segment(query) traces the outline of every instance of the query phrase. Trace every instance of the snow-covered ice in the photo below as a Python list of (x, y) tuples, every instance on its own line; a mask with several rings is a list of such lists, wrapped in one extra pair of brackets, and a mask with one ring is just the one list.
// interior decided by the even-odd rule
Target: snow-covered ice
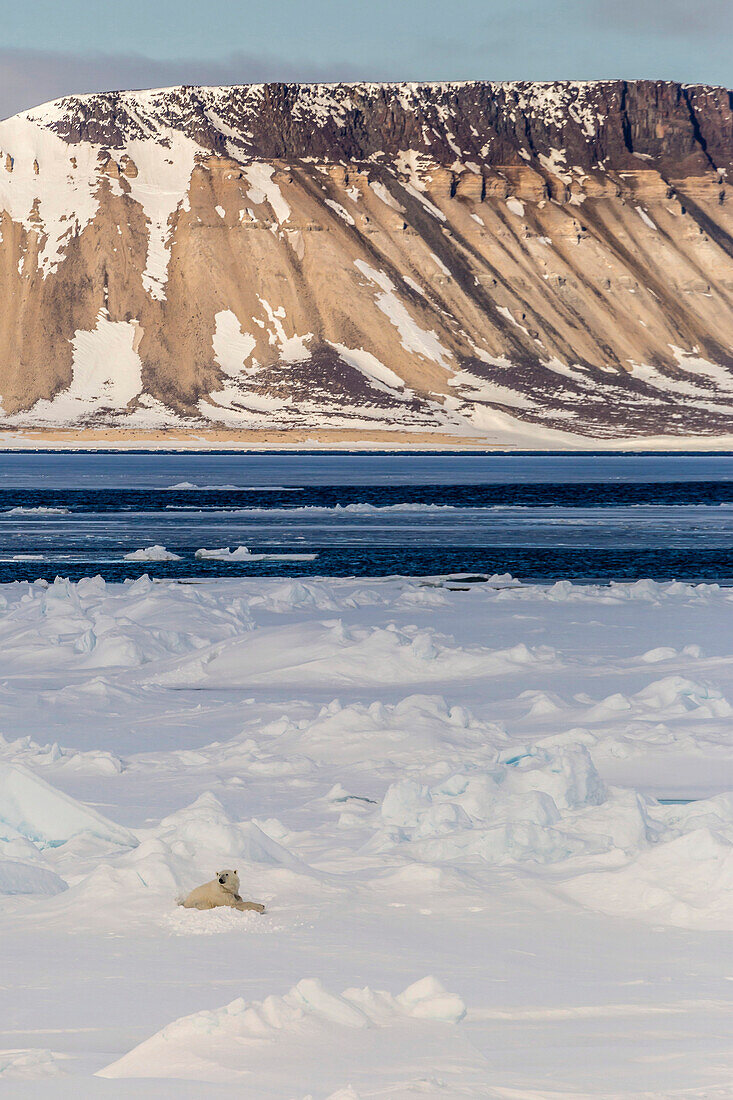
[(245, 560), (252, 557), (251, 551), (245, 546), (240, 545), (233, 550), (228, 547), (211, 549), (201, 548), (196, 551), (196, 558), (204, 560), (208, 559), (215, 560)]
[[(446, 991), (435, 978), (429, 977), (412, 984), (396, 997), (382, 990), (348, 989), (338, 996), (331, 993), (316, 979), (301, 979), (289, 992), (249, 1004), (241, 997), (219, 1009), (197, 1013), (174, 1021), (110, 1066), (98, 1071), (101, 1077), (183, 1078), (225, 1082), (244, 1081), (266, 1094), (287, 1089), (302, 1091), (305, 1082), (316, 1081), (321, 1091), (339, 1086), (344, 1079), (371, 1082), (376, 1064), (379, 1074), (400, 1072), (408, 1046), (411, 1058), (419, 1057), (426, 1065), (439, 1054), (444, 1058), (456, 1057), (454, 1026), (464, 1017), (467, 1009), (459, 997)], [(466, 1066), (458, 1071), (465, 1084)]]
[(195, 557), (200, 560), (241, 561), (283, 560), (306, 561), (311, 561), (316, 558), (317, 554), (263, 553), (254, 553), (247, 547), (241, 545), (233, 549), (228, 547), (208, 549), (200, 548), (195, 553)]
[(180, 557), (159, 544), (154, 545), (142, 548), (124, 555), (124, 560), (131, 561), (161, 561), (180, 560)]
[[(607, 1098), (727, 1097), (733, 1075), (729, 941), (733, 925), (733, 666), (730, 626), (733, 593), (714, 584), (655, 583), (528, 586), (503, 575), (481, 585), (462, 578), (150, 580), (17, 583), (0, 588), (0, 1076), (8, 1096), (250, 1096), (265, 1100), (364, 1100), (368, 1097)], [(181, 909), (175, 901), (222, 867), (238, 868), (242, 897), (266, 903), (266, 914)], [(233, 558), (242, 548), (207, 551)]]
[(59, 846), (81, 834), (88, 834), (114, 844), (133, 847), (137, 841), (129, 831), (107, 820), (90, 807), (83, 806), (22, 766), (0, 762), (0, 841), (11, 841), (19, 836), (28, 839), (41, 848)]

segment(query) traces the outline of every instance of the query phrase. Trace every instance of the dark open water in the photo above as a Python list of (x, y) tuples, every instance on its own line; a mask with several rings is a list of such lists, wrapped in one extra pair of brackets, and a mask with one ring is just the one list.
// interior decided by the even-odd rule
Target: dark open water
[[(175, 454), (157, 453), (0, 453), (0, 581), (100, 574), (110, 581), (139, 576), (169, 577), (505, 573), (527, 580), (673, 578), (733, 583), (733, 455), (445, 454)], [(197, 560), (195, 550), (242, 546), (257, 554), (315, 554), (313, 560)], [(154, 544), (165, 545), (180, 561), (128, 562), (123, 555)]]

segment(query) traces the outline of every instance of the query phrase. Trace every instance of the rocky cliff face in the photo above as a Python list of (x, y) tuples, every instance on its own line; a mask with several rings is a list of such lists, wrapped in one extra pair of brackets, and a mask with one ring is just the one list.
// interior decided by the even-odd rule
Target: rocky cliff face
[(0, 123), (0, 390), (3, 426), (218, 426), (231, 429), (381, 429), (552, 438), (555, 431), (596, 438), (728, 433), (733, 423), (733, 119), (730, 92), (715, 88), (621, 81), (584, 84), (277, 85), (179, 89), (71, 97)]

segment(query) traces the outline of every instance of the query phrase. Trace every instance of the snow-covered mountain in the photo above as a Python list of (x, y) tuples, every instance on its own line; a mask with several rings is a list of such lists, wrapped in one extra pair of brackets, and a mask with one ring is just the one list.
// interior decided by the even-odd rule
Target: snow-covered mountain
[(561, 441), (560, 432), (601, 439), (650, 435), (724, 435), (733, 429), (733, 193), (727, 179), (733, 165), (733, 114), (728, 90), (672, 82), (266, 85), (111, 93), (66, 98), (0, 123), (0, 427), (119, 427), (393, 431)]

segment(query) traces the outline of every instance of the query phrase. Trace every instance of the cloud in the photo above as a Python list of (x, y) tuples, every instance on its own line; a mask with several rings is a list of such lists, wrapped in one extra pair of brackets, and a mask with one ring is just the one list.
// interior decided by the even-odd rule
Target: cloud
[(296, 64), (276, 58), (234, 53), (220, 60), (161, 60), (134, 54), (88, 54), (83, 56), (71, 53), (20, 49), (0, 49), (0, 119), (68, 94), (119, 89), (133, 89), (190, 84), (209, 84), (213, 85), (273, 81), (330, 81), (364, 79), (363, 75), (346, 66), (331, 66), (327, 71), (305, 64)]
[(731, 87), (731, 59), (730, 42), (733, 38), (733, 0), (521, 0), (481, 0), (482, 7), (469, 34), (462, 33), (462, 26), (457, 20), (454, 31), (439, 37), (416, 34), (410, 65), (441, 79), (480, 78), (503, 80), (528, 80), (661, 79)]
[(586, 0), (582, 8), (586, 23), (601, 29), (613, 28), (619, 35), (642, 34), (657, 38), (686, 37), (690, 39), (709, 39), (733, 31), (733, 6), (729, 0), (636, 0)]

